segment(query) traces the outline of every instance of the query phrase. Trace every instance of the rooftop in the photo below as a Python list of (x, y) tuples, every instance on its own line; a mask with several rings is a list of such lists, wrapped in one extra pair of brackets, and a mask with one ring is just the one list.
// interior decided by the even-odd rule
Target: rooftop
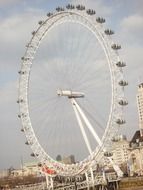
[(141, 83), (137, 86), (140, 88), (143, 88), (143, 83)]
[(133, 144), (134, 144), (138, 143), (143, 142), (143, 136), (140, 135), (140, 130), (137, 130), (134, 135), (131, 141), (130, 140), (130, 145)]

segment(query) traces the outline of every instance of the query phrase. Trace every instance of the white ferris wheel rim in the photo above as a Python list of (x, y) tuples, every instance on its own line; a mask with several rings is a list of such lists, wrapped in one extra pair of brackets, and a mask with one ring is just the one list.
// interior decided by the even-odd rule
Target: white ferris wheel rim
[[(123, 88), (119, 85), (119, 81), (123, 81), (123, 75), (121, 69), (117, 67), (115, 63), (120, 62), (120, 59), (117, 51), (112, 49), (113, 42), (109, 36), (105, 34), (105, 30), (101, 23), (96, 22), (95, 18), (91, 20), (91, 16), (87, 15), (82, 11), (74, 10), (58, 12), (53, 15), (40, 24), (39, 28), (33, 33), (33, 36), (27, 47), (25, 54), (23, 58), (21, 69), (22, 74), (20, 75), (19, 90), (19, 96), (20, 114), (24, 131), (28, 142), (31, 147), (34, 154), (42, 163), (44, 163), (61, 175), (75, 175), (83, 171), (87, 170), (87, 168), (91, 167), (94, 162), (101, 158), (100, 157), (101, 150), (110, 146), (112, 137), (117, 134), (118, 128), (116, 121), (118, 119), (123, 119), (122, 107), (118, 103), (119, 99), (124, 98)], [(98, 147), (94, 153), (90, 156), (84, 160), (79, 163), (68, 165), (58, 162), (51, 158), (44, 150), (38, 141), (35, 135), (31, 122), (29, 114), (28, 95), (29, 80), (31, 67), (34, 56), (42, 41), (50, 29), (55, 26), (62, 22), (67, 22), (72, 21), (81, 24), (90, 30), (98, 40), (104, 51), (108, 64), (110, 72), (112, 91), (112, 98), (109, 117), (107, 125), (104, 134), (102, 138), (102, 147)]]

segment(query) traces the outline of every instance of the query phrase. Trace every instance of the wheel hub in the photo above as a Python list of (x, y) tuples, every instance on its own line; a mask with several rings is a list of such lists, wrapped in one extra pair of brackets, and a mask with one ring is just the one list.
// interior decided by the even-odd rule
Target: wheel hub
[(71, 90), (57, 90), (57, 95), (60, 96), (67, 96), (69, 98), (83, 98), (85, 96), (84, 93), (80, 92), (76, 92)]

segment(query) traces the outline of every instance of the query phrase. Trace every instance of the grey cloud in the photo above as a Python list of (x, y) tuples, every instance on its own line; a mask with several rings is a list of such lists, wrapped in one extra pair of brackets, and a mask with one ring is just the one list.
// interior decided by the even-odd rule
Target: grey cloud
[(79, 3), (85, 5), (87, 9), (88, 8), (92, 8), (95, 7), (93, 8), (97, 11), (97, 15), (102, 16), (108, 16), (112, 14), (113, 10), (111, 6), (104, 5), (106, 4), (101, 0), (95, 0), (97, 1), (93, 0), (72, 0), (72, 3), (77, 4)]
[(128, 35), (128, 39), (130, 39), (130, 37), (134, 39), (139, 39), (139, 37), (142, 42), (142, 38), (143, 24), (143, 15), (137, 14), (133, 14), (135, 15), (129, 15), (131, 16), (125, 17), (122, 21), (120, 25), (121, 29), (121, 30), (125, 36)]
[(4, 6), (15, 3), (19, 2), (19, 0), (1, 0), (0, 2), (0, 6)]
[(31, 150), (30, 150), (24, 145), (25, 139), (24, 135), (22, 134), (20, 130), (21, 128), (20, 121), (19, 121), (17, 116), (18, 112), (18, 105), (16, 104), (17, 96), (17, 90), (18, 92), (17, 86), (17, 82), (12, 82), (5, 85), (6, 86), (0, 88), (0, 116), (1, 114), (0, 121), (0, 131), (1, 129), (0, 138), (0, 153), (1, 151), (0, 158), (1, 162), (0, 165), (0, 169), (8, 168), (9, 167), (13, 165), (13, 167), (19, 167), (20, 165), (20, 159), (22, 156), (27, 159), (27, 157), (30, 161), (30, 154)]
[(38, 21), (40, 18), (40, 12), (33, 10), (28, 10), (28, 11), (19, 15), (16, 14), (5, 18), (0, 20), (0, 41), (2, 45), (0, 47), (1, 56), (0, 57), (0, 77), (1, 75), (0, 82), (0, 112), (1, 116), (0, 121), (0, 130), (2, 131), (0, 134), (0, 161), (1, 159), (0, 168), (3, 169), (12, 166), (16, 167), (20, 166), (20, 158), (22, 155), (25, 161), (31, 160), (30, 156), (31, 150), (24, 145), (25, 139), (24, 135), (20, 132), (21, 124), (18, 119), (17, 114), (19, 113), (18, 106), (16, 103), (18, 96), (18, 86), (17, 88), (18, 80), (18, 73), (17, 73), (20, 68), (20, 58), (24, 55), (25, 47), (26, 43), (30, 40), (31, 34), (30, 34), (33, 29), (38, 26)]

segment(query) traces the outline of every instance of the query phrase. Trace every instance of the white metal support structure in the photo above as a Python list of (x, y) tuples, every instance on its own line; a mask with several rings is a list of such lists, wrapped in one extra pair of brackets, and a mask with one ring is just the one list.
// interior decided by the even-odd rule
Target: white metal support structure
[(46, 173), (45, 172), (46, 177), (46, 181), (47, 187), (48, 190), (54, 190), (53, 184), (53, 180), (51, 176), (50, 176)]
[(92, 181), (92, 185), (94, 188), (95, 183), (94, 185), (94, 179), (93, 170), (94, 169), (90, 168), (91, 179)]
[[(26, 51), (22, 58), (21, 68), (19, 72), (20, 76), (19, 83), (19, 94), (17, 102), (19, 104), (20, 112), (18, 116), (21, 120), (22, 124), (22, 130), (25, 134), (27, 140), (27, 144), (31, 147), (33, 154), (41, 163), (46, 165), (51, 168), (56, 172), (56, 175), (67, 176), (74, 176), (85, 173), (86, 177), (87, 184), (89, 184), (88, 174), (93, 168), (92, 164), (95, 160), (98, 163), (104, 161), (104, 156), (103, 152), (109, 151), (112, 145), (113, 141), (112, 140), (118, 133), (119, 128), (125, 123), (123, 108), (127, 103), (124, 94), (124, 87), (128, 85), (128, 82), (124, 79), (123, 72), (123, 68), (127, 65), (120, 59), (118, 51), (122, 47), (112, 41), (111, 36), (114, 32), (110, 29), (106, 29), (103, 25), (105, 21), (105, 19), (101, 17), (97, 17), (95, 10), (89, 9), (82, 5), (70, 5), (70, 4), (63, 8), (58, 7), (55, 12), (46, 14), (49, 17), (42, 21), (39, 22), (39, 26), (36, 30), (32, 32), (32, 37), (30, 41), (26, 46)], [(51, 157), (48, 152), (46, 152), (36, 136), (32, 121), (30, 115), (29, 92), (30, 84), (31, 80), (30, 76), (34, 58), (36, 54), (38, 49), (48, 33), (55, 27), (57, 27), (64, 23), (75, 23), (80, 25), (87, 29), (93, 36), (97, 41), (101, 48), (106, 59), (109, 70), (111, 85), (111, 102), (109, 115), (105, 130), (101, 140), (98, 136), (96, 132), (83, 111), (75, 99), (84, 97), (84, 93), (71, 91), (74, 89), (68, 90), (62, 90), (56, 89), (55, 95), (60, 96), (66, 96), (70, 99), (82, 134), (87, 148), (89, 152), (89, 156), (80, 162), (75, 164), (69, 165), (62, 163), (58, 162)], [(94, 151), (92, 151), (89, 140), (84, 129), (83, 120), (84, 123), (93, 136), (97, 143), (98, 144)], [(119, 167), (113, 161), (111, 157), (109, 157), (110, 162), (116, 172), (117, 172), (118, 176), (122, 176), (122, 172)], [(53, 183), (48, 177), (48, 181), (51, 185), (50, 188), (53, 188)], [(92, 171), (91, 173), (92, 182), (94, 177)]]
[(87, 185), (87, 189), (89, 190), (90, 189), (89, 178), (87, 172), (85, 172), (86, 181)]
[(90, 123), (86, 116), (78, 104), (74, 98), (72, 100), (72, 104), (75, 105), (78, 111), (85, 123), (88, 128), (92, 134), (94, 138), (97, 142), (99, 145), (100, 146), (102, 146), (102, 143), (100, 139), (95, 131), (93, 127)]
[(80, 116), (78, 112), (78, 110), (75, 103), (74, 99), (72, 98), (71, 100), (74, 111), (79, 125), (84, 139), (85, 143), (90, 154), (91, 156), (92, 154), (92, 150), (88, 139), (83, 126)]
[[(99, 145), (100, 146), (102, 146), (102, 143), (100, 139), (95, 131), (93, 127), (90, 123), (86, 116), (76, 101), (75, 98), (72, 98), (71, 101), (74, 108), (75, 113), (79, 122), (78, 122), (81, 128), (84, 139), (87, 146), (90, 154), (92, 153), (91, 147), (88, 140), (81, 121), (79, 118), (81, 116), (83, 120), (86, 124), (86, 125), (91, 132), (95, 139)], [(115, 164), (111, 157), (108, 157), (108, 158), (114, 169), (117, 173), (118, 176), (121, 177), (123, 176), (123, 172), (121, 170), (118, 165)], [(107, 150), (103, 149), (104, 152)], [(78, 113), (79, 114), (81, 115), (79, 116)]]

